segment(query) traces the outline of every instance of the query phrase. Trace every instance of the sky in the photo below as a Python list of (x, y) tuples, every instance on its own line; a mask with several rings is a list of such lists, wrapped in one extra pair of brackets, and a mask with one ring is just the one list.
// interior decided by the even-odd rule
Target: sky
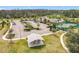
[(21, 9), (42, 9), (55, 10), (71, 10), (72, 9), (79, 10), (79, 6), (0, 6), (0, 10), (8, 10)]

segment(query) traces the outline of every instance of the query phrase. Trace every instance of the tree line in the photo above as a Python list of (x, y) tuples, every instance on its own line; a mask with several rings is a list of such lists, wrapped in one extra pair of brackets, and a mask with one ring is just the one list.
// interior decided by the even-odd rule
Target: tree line
[(15, 18), (26, 17), (30, 17), (41, 16), (50, 15), (57, 14), (67, 16), (65, 17), (78, 18), (79, 16), (79, 10), (47, 10), (37, 9), (35, 10), (0, 10), (0, 18)]

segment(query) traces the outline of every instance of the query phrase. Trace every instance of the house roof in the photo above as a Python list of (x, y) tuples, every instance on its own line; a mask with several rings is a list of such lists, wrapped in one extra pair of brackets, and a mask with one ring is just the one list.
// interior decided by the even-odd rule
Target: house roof
[(28, 42), (31, 42), (35, 40), (43, 40), (43, 39), (39, 34), (33, 33), (29, 35), (28, 36)]

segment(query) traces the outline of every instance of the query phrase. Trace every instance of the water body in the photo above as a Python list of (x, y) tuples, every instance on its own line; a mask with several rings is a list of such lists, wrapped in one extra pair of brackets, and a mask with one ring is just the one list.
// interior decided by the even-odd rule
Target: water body
[(64, 28), (62, 29), (67, 30), (72, 26), (74, 28), (79, 28), (79, 24), (70, 22), (64, 22), (60, 24), (56, 27), (59, 28)]

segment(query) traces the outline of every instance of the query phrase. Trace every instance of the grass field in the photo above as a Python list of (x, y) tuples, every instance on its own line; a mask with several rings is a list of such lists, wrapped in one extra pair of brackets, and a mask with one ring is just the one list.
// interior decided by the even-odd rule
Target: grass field
[(59, 37), (62, 33), (56, 33), (51, 35), (45, 36), (42, 37), (45, 39), (45, 46), (42, 46), (34, 48), (29, 48), (27, 44), (27, 38), (25, 41), (25, 39), (14, 41), (13, 40), (13, 44), (10, 44), (9, 41), (0, 40), (0, 52), (7, 52), (12, 53), (10, 52), (17, 53), (60, 53), (58, 52), (63, 53), (65, 53), (66, 52), (61, 45)]
[(3, 27), (1, 31), (0, 29), (0, 35), (2, 35), (6, 33), (6, 32), (9, 28), (9, 26), (8, 25), (4, 25), (4, 29)]

